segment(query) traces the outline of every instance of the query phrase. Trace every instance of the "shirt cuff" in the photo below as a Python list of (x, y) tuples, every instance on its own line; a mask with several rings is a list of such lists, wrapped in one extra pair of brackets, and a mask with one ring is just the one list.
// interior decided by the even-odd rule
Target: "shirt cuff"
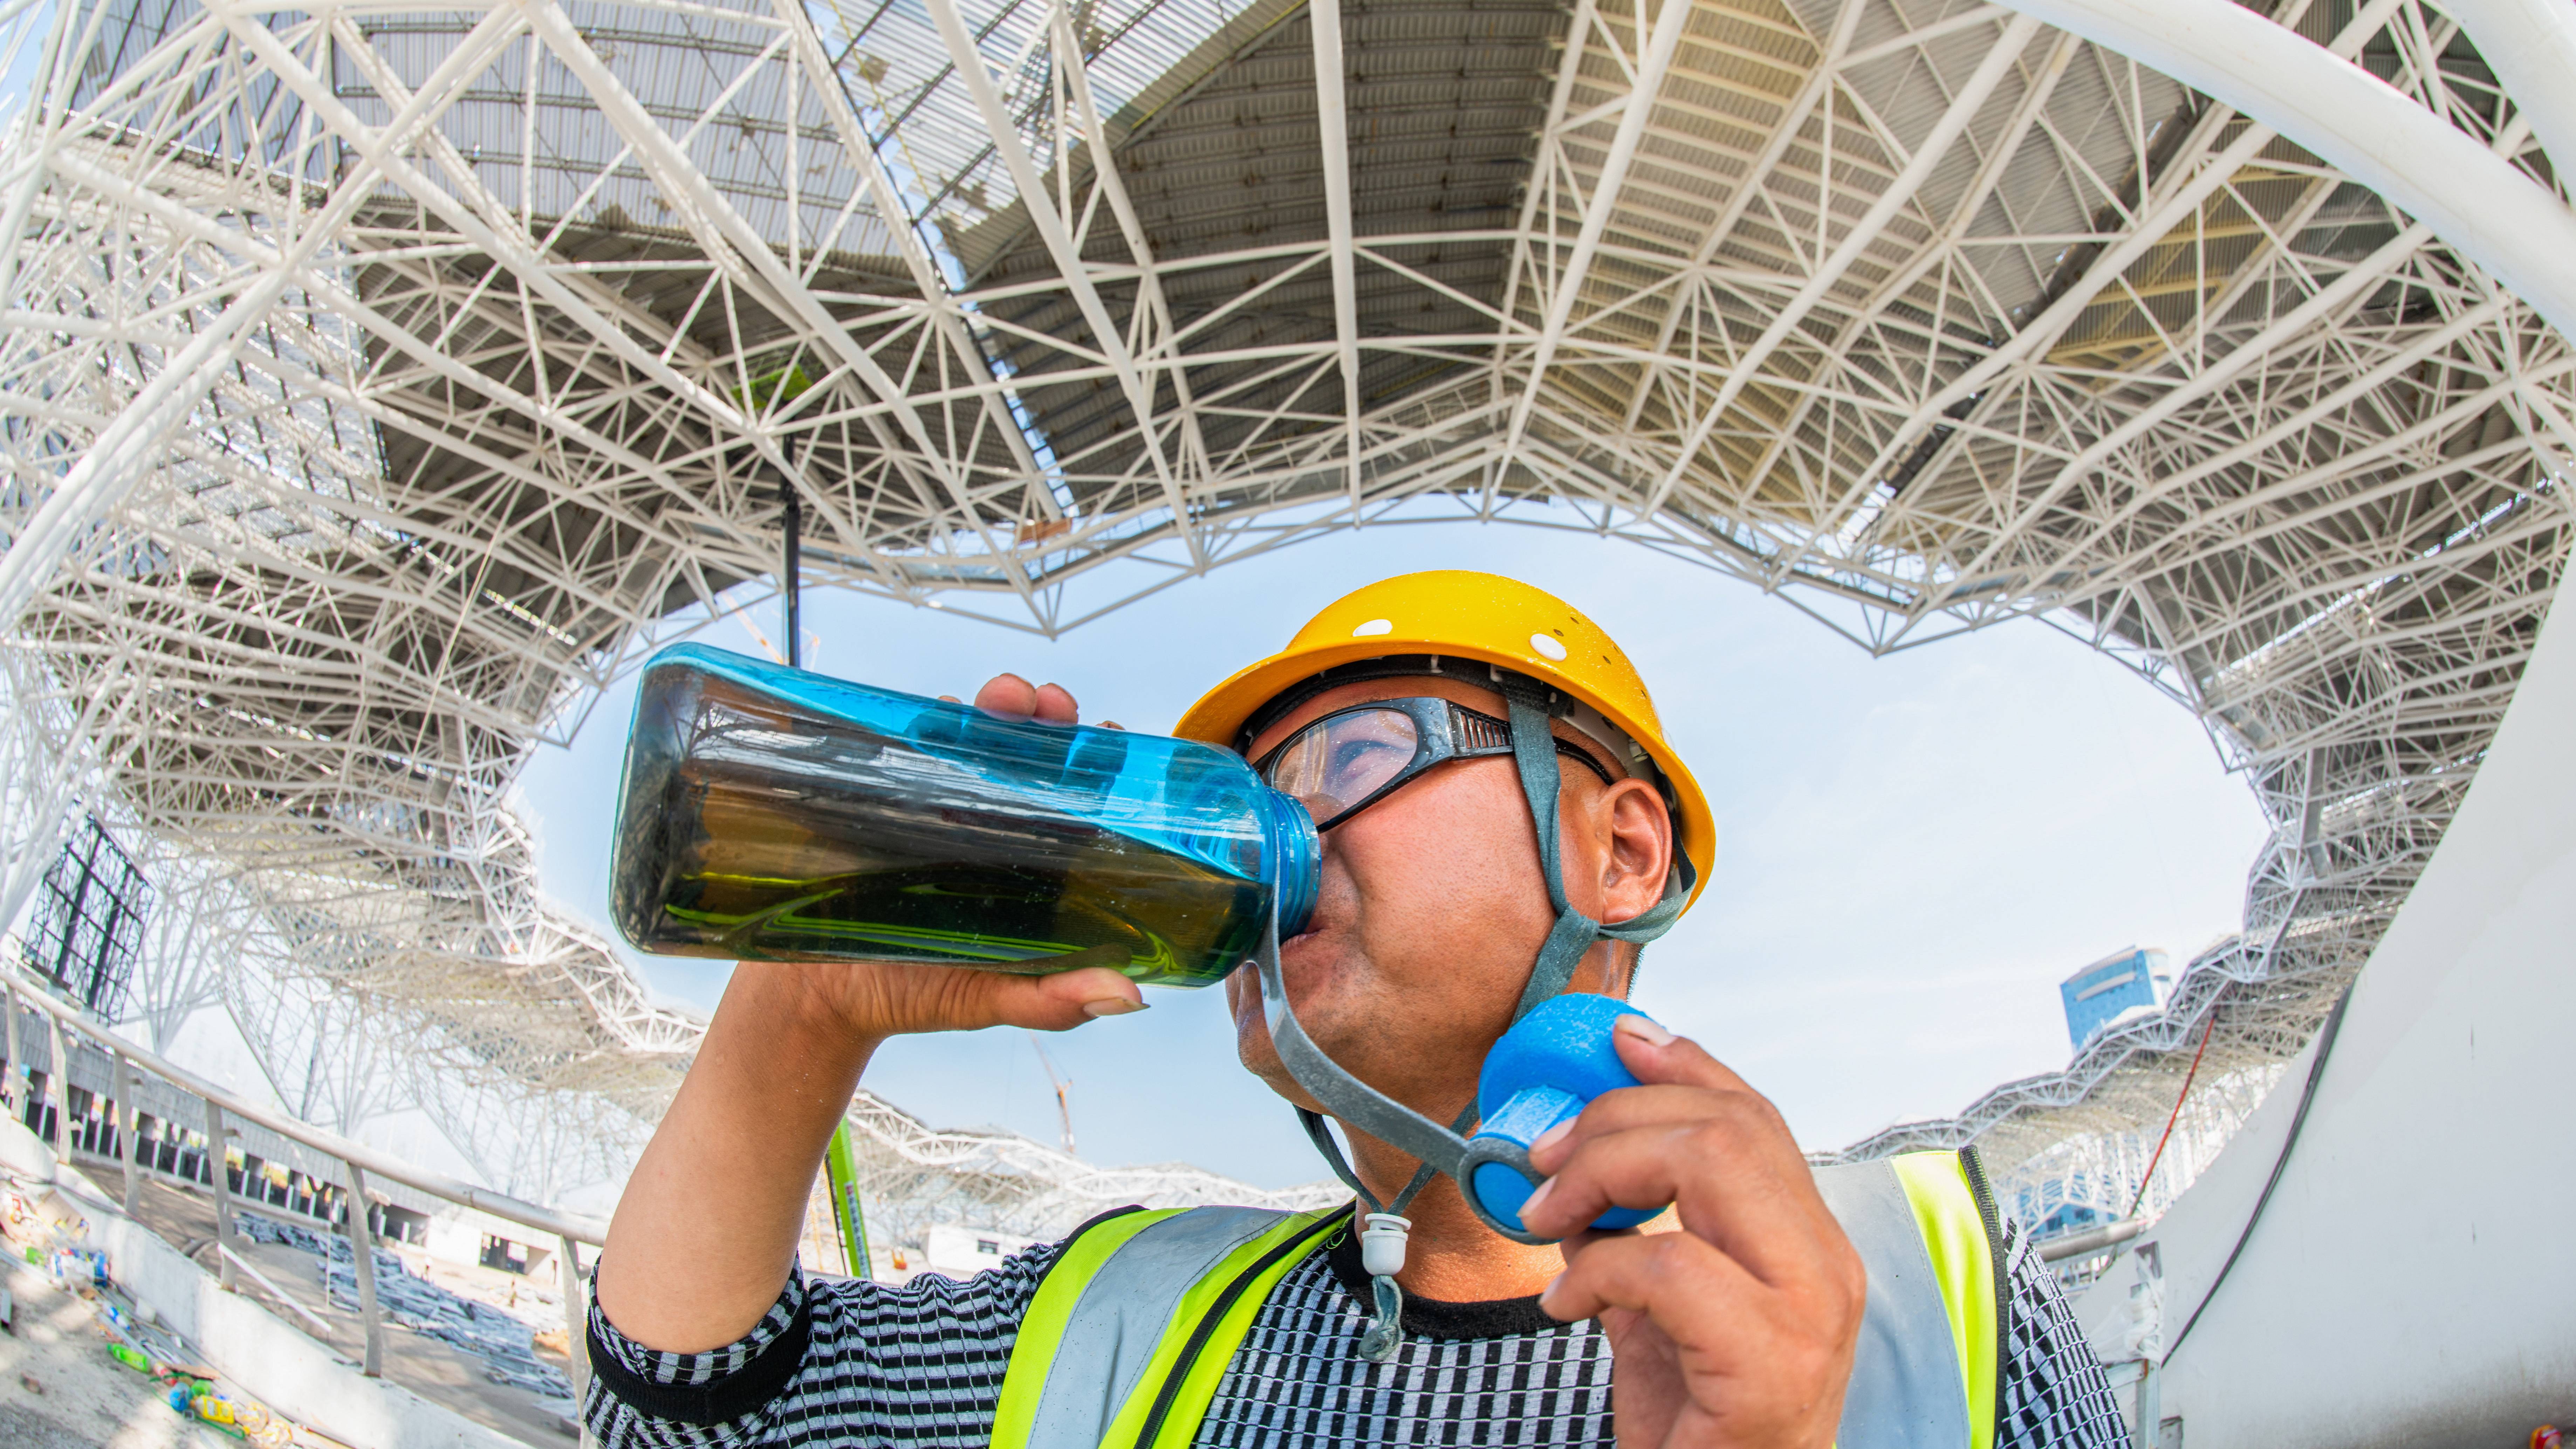
[(622, 1334), (600, 1309), (594, 1292), (588, 1318), (588, 1351), (594, 1373), (594, 1395), (606, 1395), (641, 1417), (705, 1426), (729, 1423), (765, 1408), (786, 1386), (803, 1359), (810, 1335), (809, 1293), (800, 1268), (793, 1266), (777, 1301), (751, 1330), (731, 1344), (701, 1352), (677, 1353), (652, 1349)]

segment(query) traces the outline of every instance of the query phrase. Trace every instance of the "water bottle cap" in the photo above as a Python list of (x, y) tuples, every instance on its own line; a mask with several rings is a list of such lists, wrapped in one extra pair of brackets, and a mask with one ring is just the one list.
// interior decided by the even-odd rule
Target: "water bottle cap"
[[(1619, 1060), (1612, 1036), (1618, 1018), (1639, 1014), (1623, 1000), (1572, 992), (1544, 1001), (1513, 1025), (1489, 1052), (1480, 1075), (1478, 1107), (1483, 1120), (1471, 1145), (1510, 1144), (1522, 1155), (1551, 1127), (1575, 1118), (1592, 1099), (1606, 1092), (1640, 1084)], [(1521, 1228), (1519, 1209), (1535, 1189), (1535, 1174), (1525, 1173), (1526, 1156), (1519, 1155), (1519, 1168), (1502, 1160), (1487, 1160), (1471, 1169), (1468, 1185), (1478, 1206), (1506, 1228)], [(1635, 1226), (1655, 1216), (1652, 1211), (1612, 1207), (1593, 1224), (1605, 1231)]]
[(1619, 1017), (1642, 1014), (1625, 1001), (1593, 994), (1569, 993), (1541, 1002), (1511, 1027), (1490, 1051), (1480, 1072), (1478, 1110), (1490, 1123), (1512, 1097), (1531, 1087), (1548, 1087), (1567, 1093), (1577, 1107), (1606, 1092), (1639, 1084), (1617, 1056), (1612, 1030)]

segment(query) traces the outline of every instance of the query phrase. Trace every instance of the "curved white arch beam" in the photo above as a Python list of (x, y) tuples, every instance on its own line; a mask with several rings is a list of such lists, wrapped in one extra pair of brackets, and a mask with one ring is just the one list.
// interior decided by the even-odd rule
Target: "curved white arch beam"
[[(2519, 295), (2565, 336), (2576, 339), (2576, 249), (2576, 213), (2489, 148), (2350, 62), (2228, 0), (2002, 0), (2010, 7), (2129, 56), (2238, 110), (2299, 144), (2432, 228), (2440, 239)], [(2513, 8), (2518, 0), (2496, 0), (2498, 9)]]
[(2479, 50), (2531, 126), (2563, 180), (2576, 164), (2576, 7), (2563, 0), (2444, 0), (2443, 8), (2467, 30)]

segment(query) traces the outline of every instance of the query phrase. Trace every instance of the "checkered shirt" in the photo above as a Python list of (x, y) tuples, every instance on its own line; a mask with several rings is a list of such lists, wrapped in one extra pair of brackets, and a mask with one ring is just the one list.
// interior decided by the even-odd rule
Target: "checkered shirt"
[[(926, 1274), (901, 1287), (792, 1274), (776, 1305), (745, 1338), (718, 1351), (659, 1353), (622, 1336), (594, 1306), (589, 1317), (593, 1373), (583, 1415), (604, 1449), (746, 1449), (750, 1446), (980, 1446), (988, 1443), (1018, 1323), (1062, 1245), (1031, 1249), (963, 1282)], [(1356, 1351), (1369, 1319), (1366, 1278), (1347, 1232), (1326, 1250), (1304, 1258), (1275, 1287), (1236, 1353), (1193, 1442), (1201, 1449), (1321, 1449), (1345, 1445), (1612, 1446), (1612, 1350), (1596, 1322), (1555, 1323), (1530, 1298), (1475, 1305), (1408, 1300), (1403, 1345), (1389, 1363), (1368, 1363)], [(2002, 1338), (1998, 1449), (2128, 1449), (2117, 1405), (2054, 1280), (2014, 1227), (2006, 1229), (2010, 1306)]]

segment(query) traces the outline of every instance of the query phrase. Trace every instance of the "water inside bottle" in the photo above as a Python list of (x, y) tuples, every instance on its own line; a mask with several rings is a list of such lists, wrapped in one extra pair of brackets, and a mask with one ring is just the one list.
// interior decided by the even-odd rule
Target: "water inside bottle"
[(1185, 741), (997, 718), (969, 708), (831, 680), (685, 645), (649, 664), (639, 694), (612, 873), (612, 908), (626, 937), (643, 951), (731, 959), (896, 961), (1037, 974), (1104, 965), (1147, 983), (1202, 986), (1224, 978), (1255, 946), (1269, 902), (1278, 808), (1296, 811), (1230, 754)]

